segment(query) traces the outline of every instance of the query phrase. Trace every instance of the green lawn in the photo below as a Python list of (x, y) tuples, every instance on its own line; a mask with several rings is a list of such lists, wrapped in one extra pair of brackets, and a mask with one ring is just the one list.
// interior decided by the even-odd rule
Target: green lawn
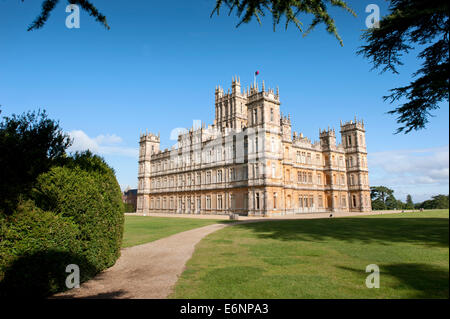
[(225, 220), (209, 219), (202, 219), (170, 217), (160, 217), (138, 216), (125, 216), (125, 227), (122, 247), (128, 247), (137, 245), (157, 240), (177, 233), (196, 228), (216, 223), (221, 223), (226, 222)]
[[(272, 221), (237, 225), (225, 228), (208, 236), (199, 243), (194, 254), (176, 285), (172, 298), (449, 298), (449, 289), (448, 210), (437, 211), (327, 219)], [(377, 264), (380, 269), (380, 289), (365, 287), (366, 268), (370, 264)]]

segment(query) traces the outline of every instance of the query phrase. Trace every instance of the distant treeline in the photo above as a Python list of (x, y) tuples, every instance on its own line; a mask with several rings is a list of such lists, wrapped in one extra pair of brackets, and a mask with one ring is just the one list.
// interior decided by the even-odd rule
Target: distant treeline
[(440, 194), (432, 197), (431, 199), (421, 202), (414, 203), (411, 195), (407, 195), (406, 202), (400, 200), (395, 198), (394, 194), (394, 190), (388, 188), (384, 186), (375, 186), (371, 187), (371, 191), (372, 209), (376, 210), (413, 209), (449, 209), (449, 195), (444, 195)]

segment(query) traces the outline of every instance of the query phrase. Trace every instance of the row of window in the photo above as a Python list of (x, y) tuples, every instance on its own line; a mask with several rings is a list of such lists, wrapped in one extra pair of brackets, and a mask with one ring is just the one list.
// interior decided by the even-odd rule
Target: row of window
[[(237, 180), (236, 172), (236, 168), (230, 168), (228, 169), (220, 169), (213, 171), (201, 172), (178, 175), (178, 179), (174, 176), (170, 177), (164, 177), (151, 180), (151, 188), (154, 189), (172, 187), (192, 186), (216, 183), (229, 182)], [(338, 173), (330, 175), (329, 174), (315, 173), (316, 179), (315, 184), (320, 185), (346, 185), (346, 174), (343, 173), (339, 174)], [(314, 177), (313, 172), (301, 171), (297, 171), (297, 178), (296, 182), (299, 184), (314, 184)], [(360, 178), (355, 174), (350, 174), (348, 177), (348, 185), (352, 186), (361, 185), (368, 185), (368, 176), (364, 173)], [(258, 177), (260, 173), (258, 164), (254, 164), (253, 169), (253, 177)], [(289, 169), (286, 172), (286, 177), (285, 182), (294, 182), (294, 181)], [(247, 170), (242, 168), (240, 177), (247, 180)], [(272, 179), (277, 177), (275, 164), (273, 162), (272, 167)], [(325, 176), (325, 181), (323, 180), (323, 176)], [(228, 173), (228, 177), (224, 174)]]
[[(152, 198), (150, 201), (150, 209), (170, 209), (184, 211), (190, 211), (204, 209), (212, 209), (211, 200), (211, 195), (206, 195), (205, 198), (204, 207), (202, 207), (202, 203), (201, 196), (187, 196), (186, 198), (178, 197), (178, 206), (176, 201), (177, 197), (173, 196), (167, 197), (162, 197)], [(216, 205), (215, 209), (221, 210), (226, 208), (230, 208), (234, 207), (234, 195), (229, 193), (228, 198), (228, 204), (225, 208), (225, 203), (226, 197), (221, 194), (216, 196)]]
[[(233, 193), (226, 196), (221, 193), (216, 195), (206, 195), (203, 205), (200, 196), (189, 196), (185, 197), (167, 196), (152, 198), (150, 199), (150, 209), (168, 209), (182, 211), (199, 211), (202, 209), (216, 209), (220, 210), (225, 209), (235, 208), (235, 199)], [(286, 209), (304, 209), (325, 208), (323, 207), (347, 208), (347, 195), (335, 196), (334, 199), (329, 196), (317, 195), (317, 197), (312, 194), (300, 194), (295, 199), (288, 195), (286, 199)], [(253, 207), (256, 211), (262, 209), (263, 205), (262, 201), (264, 197), (259, 192), (255, 192), (253, 198)], [(272, 195), (272, 209), (276, 210), (281, 208), (279, 204), (278, 193), (275, 191)], [(349, 195), (350, 204), (352, 208), (357, 208), (360, 200), (359, 196), (355, 195)], [(370, 204), (370, 199), (368, 195), (362, 196), (363, 206), (368, 207)], [(212, 208), (212, 196), (216, 197), (216, 205)], [(328, 201), (325, 204), (324, 200)], [(224, 202), (228, 200), (227, 204)], [(317, 205), (315, 201), (317, 199)]]
[[(202, 152), (194, 152), (189, 155), (176, 157), (175, 159), (161, 161), (163, 162), (154, 163), (151, 168), (152, 172), (159, 172), (191, 165), (191, 163), (197, 164), (204, 163), (213, 163), (228, 159), (229, 160), (235, 157), (235, 149), (231, 146), (229, 146), (227, 151), (221, 148), (215, 149), (210, 149)], [(367, 168), (367, 161), (364, 155), (360, 157), (360, 163), (358, 163), (358, 156), (351, 156), (345, 159), (345, 166), (349, 168), (361, 166), (363, 168)], [(305, 152), (297, 151), (296, 162), (300, 164), (312, 164), (312, 154), (309, 152)], [(331, 166), (344, 167), (344, 156), (339, 156), (331, 155)], [(320, 154), (316, 154), (316, 159), (315, 164), (321, 165), (328, 164), (329, 160), (328, 155), (323, 157), (324, 162), (321, 162), (322, 158)], [(255, 152), (258, 152), (258, 140), (257, 136), (254, 140), (254, 148)], [(275, 141), (272, 137), (272, 152), (275, 152)], [(227, 157), (227, 154), (230, 155), (234, 154), (233, 157)], [(143, 171), (143, 166), (141, 166), (141, 171)], [(203, 159), (201, 157), (203, 153)]]
[(192, 186), (205, 184), (218, 183), (239, 180), (240, 178), (247, 179), (247, 170), (238, 168), (229, 168), (227, 169), (220, 169), (212, 171), (201, 172), (182, 174), (178, 175), (178, 179), (174, 176), (170, 177), (164, 177), (151, 180), (151, 189), (157, 188)]

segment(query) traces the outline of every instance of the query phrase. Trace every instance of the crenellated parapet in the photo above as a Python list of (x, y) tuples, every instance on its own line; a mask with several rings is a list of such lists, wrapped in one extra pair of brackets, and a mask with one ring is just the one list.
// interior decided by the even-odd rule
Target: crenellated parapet
[(343, 132), (355, 130), (359, 130), (365, 132), (364, 120), (358, 121), (355, 116), (355, 121), (351, 120), (347, 122), (342, 122), (342, 120), (340, 124), (341, 130), (341, 132)]

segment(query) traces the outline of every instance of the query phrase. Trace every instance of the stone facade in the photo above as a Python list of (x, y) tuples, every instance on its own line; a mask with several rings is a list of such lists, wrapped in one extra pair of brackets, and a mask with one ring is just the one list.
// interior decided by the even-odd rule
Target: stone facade
[(337, 145), (334, 129), (319, 130), (320, 141), (313, 143), (301, 133), (291, 132), (291, 120), (280, 112), (279, 89), (266, 89), (263, 81), (261, 91), (256, 83), (243, 91), (240, 84), (240, 79), (236, 77), (232, 81), (231, 91), (225, 92), (220, 86), (215, 88), (215, 122), (211, 125), (202, 124), (179, 135), (177, 146), (161, 152), (159, 135), (148, 133), (140, 135), (137, 213), (157, 212), (203, 214), (222, 214), (237, 213), (241, 215), (258, 216), (280, 215), (313, 212), (359, 211), (366, 212), (371, 210), (364, 122), (356, 120), (340, 124), (342, 143)]

